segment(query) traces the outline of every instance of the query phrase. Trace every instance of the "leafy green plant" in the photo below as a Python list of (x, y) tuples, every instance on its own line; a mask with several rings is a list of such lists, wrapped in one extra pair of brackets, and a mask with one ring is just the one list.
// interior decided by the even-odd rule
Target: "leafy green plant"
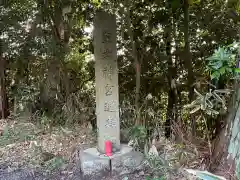
[(135, 125), (137, 126), (134, 126), (130, 129), (129, 134), (131, 142), (131, 145), (136, 149), (140, 150), (144, 149), (144, 146), (148, 139), (147, 128), (143, 127), (145, 126)]
[(161, 156), (153, 155), (152, 154), (147, 156), (147, 161), (150, 168), (153, 174), (158, 175), (156, 176), (162, 177), (162, 176), (167, 174), (171, 169), (171, 167), (169, 165), (168, 161), (164, 159), (165, 158)]
[(227, 108), (227, 100), (226, 96), (230, 94), (231, 92), (231, 91), (226, 89), (224, 90), (211, 90), (208, 92), (204, 94), (202, 94), (195, 89), (194, 88), (195, 94), (196, 92), (197, 97), (192, 103), (185, 106), (185, 108), (187, 108), (191, 109), (190, 113), (193, 114), (199, 111), (203, 112), (204, 114), (211, 115), (217, 115), (221, 112), (226, 112)]
[(17, 101), (17, 110), (22, 111), (27, 109), (29, 105), (34, 104), (37, 98), (38, 96), (39, 98), (40, 93), (39, 89), (33, 86), (18, 86), (18, 88), (14, 91), (13, 92), (13, 96), (17, 97), (16, 98), (15, 100)]
[(211, 79), (215, 79), (217, 80), (222, 76), (226, 77), (227, 76), (232, 76), (234, 72), (240, 72), (240, 68), (236, 68), (236, 57), (237, 53), (236, 52), (237, 48), (239, 48), (239, 44), (235, 43), (228, 46), (219, 47), (218, 49), (214, 51), (213, 55), (206, 59), (208, 61), (207, 64), (207, 71), (209, 71), (211, 75)]
[(40, 124), (43, 125), (48, 125), (52, 122), (50, 122), (51, 120), (44, 114), (46, 113), (43, 113), (40, 118)]
[(211, 129), (212, 127), (208, 125), (208, 118), (206, 117), (217, 118), (219, 114), (224, 115), (227, 111), (228, 96), (231, 92), (231, 91), (227, 89), (219, 90), (217, 89), (212, 91), (211, 89), (207, 92), (203, 94), (194, 89), (195, 93), (196, 93), (197, 97), (192, 103), (185, 106), (186, 109), (190, 109), (190, 114), (194, 114), (197, 116), (196, 121), (202, 121), (202, 123), (204, 123), (206, 134), (208, 139), (209, 147), (209, 151), (211, 146), (210, 139), (211, 136), (213, 131)]

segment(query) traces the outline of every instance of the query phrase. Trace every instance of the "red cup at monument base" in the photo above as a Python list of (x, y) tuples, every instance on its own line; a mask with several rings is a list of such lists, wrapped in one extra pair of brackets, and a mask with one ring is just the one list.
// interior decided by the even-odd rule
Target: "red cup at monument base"
[(112, 156), (112, 142), (110, 140), (106, 140), (108, 141), (105, 141), (105, 154), (108, 156)]

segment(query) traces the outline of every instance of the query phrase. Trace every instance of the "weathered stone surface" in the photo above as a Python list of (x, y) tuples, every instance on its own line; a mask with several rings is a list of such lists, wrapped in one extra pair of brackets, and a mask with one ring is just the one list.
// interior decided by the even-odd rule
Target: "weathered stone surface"
[(98, 133), (98, 148), (101, 153), (105, 153), (105, 141), (110, 140), (113, 146), (113, 150), (117, 151), (120, 147), (120, 133), (119, 110), (119, 103), (118, 80), (117, 53), (116, 42), (116, 18), (115, 16), (102, 11), (98, 11), (96, 15), (94, 23), (94, 33), (93, 31), (94, 39), (94, 55), (96, 63), (95, 64), (96, 90), (96, 110)]
[(130, 147), (126, 145), (121, 145), (121, 149), (119, 153), (115, 153), (111, 158), (111, 162), (112, 172), (117, 174), (127, 170), (130, 173), (134, 172), (134, 171), (143, 169), (144, 168), (143, 164), (144, 156), (142, 153), (135, 151)]
[[(112, 170), (112, 174), (116, 174), (120, 175), (133, 173), (133, 172), (144, 169), (144, 167), (143, 163), (144, 157), (142, 153), (133, 150), (132, 147), (125, 145), (121, 145), (120, 147), (120, 151), (113, 154), (110, 158), (102, 154), (101, 155), (97, 149), (98, 148), (90, 148), (84, 151), (80, 154), (81, 170), (84, 175), (90, 175), (97, 174), (101, 173), (105, 171), (110, 172), (110, 170)], [(111, 159), (111, 163), (110, 165), (110, 161)]]
[[(116, 37), (116, 17), (105, 12), (100, 11), (96, 13), (96, 17), (94, 23), (94, 54), (96, 63), (95, 64), (96, 90), (96, 110), (98, 133), (98, 147), (88, 149), (81, 153), (80, 157), (81, 165), (81, 169), (84, 175), (99, 173), (106, 170), (118, 173), (126, 171), (130, 173), (137, 170), (140, 167), (143, 160), (143, 155), (138, 152), (134, 152), (132, 148), (126, 145), (120, 145), (120, 131), (119, 108), (118, 76), (117, 58)], [(108, 156), (100, 155), (105, 153), (105, 144), (106, 140), (110, 140), (112, 143), (112, 148), (113, 156), (111, 156), (111, 162)]]
[(81, 170), (84, 175), (96, 174), (105, 171), (110, 171), (110, 160), (108, 156), (102, 155), (98, 152), (97, 148), (90, 148), (80, 153), (80, 156)]

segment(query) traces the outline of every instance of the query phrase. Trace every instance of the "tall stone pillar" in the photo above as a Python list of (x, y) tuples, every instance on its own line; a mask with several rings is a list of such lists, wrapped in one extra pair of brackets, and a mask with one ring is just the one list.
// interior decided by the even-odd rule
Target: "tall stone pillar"
[[(84, 175), (91, 175), (96, 176), (96, 173), (107, 171), (112, 171), (112, 173), (120, 173), (127, 169), (130, 173), (142, 168), (143, 155), (139, 152), (134, 152), (132, 148), (126, 145), (120, 145), (120, 132), (119, 109), (118, 74), (117, 60), (116, 37), (116, 19), (114, 15), (111, 15), (105, 12), (97, 12), (94, 23), (94, 50), (95, 62), (96, 90), (96, 109), (98, 133), (98, 143), (97, 148), (93, 147), (85, 150), (80, 154), (81, 168)], [(109, 158), (105, 153), (105, 140), (111, 140), (113, 147), (113, 154)]]
[(113, 152), (120, 149), (120, 133), (119, 110), (119, 102), (118, 79), (117, 54), (116, 43), (116, 19), (114, 15), (111, 15), (105, 12), (99, 11), (101, 12), (97, 12), (96, 17), (94, 23), (94, 52), (95, 60), (96, 92), (96, 113), (97, 117), (98, 137), (98, 148), (99, 152), (104, 153), (105, 151), (105, 141), (110, 140), (113, 145)]

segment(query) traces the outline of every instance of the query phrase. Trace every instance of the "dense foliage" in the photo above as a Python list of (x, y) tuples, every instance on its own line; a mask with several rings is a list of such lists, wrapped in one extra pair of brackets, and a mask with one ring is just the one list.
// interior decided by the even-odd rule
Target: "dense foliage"
[[(95, 127), (94, 72), (93, 45), (91, 32), (95, 11), (100, 8), (117, 15), (117, 31), (120, 99), (121, 107), (121, 119), (124, 128), (129, 125), (142, 125), (152, 130), (152, 127), (165, 125), (165, 134), (168, 138), (173, 127), (177, 123), (189, 128), (193, 136), (202, 134), (206, 126), (210, 131), (210, 136), (217, 135), (222, 126), (219, 126), (220, 120), (224, 113), (217, 113), (220, 108), (227, 109), (227, 97), (220, 95), (218, 89), (232, 89), (232, 74), (240, 71), (235, 67), (237, 50), (235, 45), (228, 46), (239, 41), (240, 13), (239, 2), (235, 0), (227, 1), (219, 0), (215, 1), (201, 0), (197, 1), (183, 0), (160, 1), (154, 0), (135, 1), (129, 0), (123, 1), (73, 0), (17, 0), (15, 1), (1, 1), (0, 12), (0, 67), (0, 83), (1, 91), (0, 96), (2, 117), (7, 117), (10, 112), (14, 114), (26, 113), (39, 123), (51, 125), (91, 122)], [(207, 123), (189, 113), (183, 106), (187, 104), (191, 104), (193, 100), (195, 109), (191, 113), (210, 108), (211, 112), (207, 112)], [(218, 102), (215, 107), (212, 102), (213, 99)], [(204, 109), (201, 107), (205, 101)]]

